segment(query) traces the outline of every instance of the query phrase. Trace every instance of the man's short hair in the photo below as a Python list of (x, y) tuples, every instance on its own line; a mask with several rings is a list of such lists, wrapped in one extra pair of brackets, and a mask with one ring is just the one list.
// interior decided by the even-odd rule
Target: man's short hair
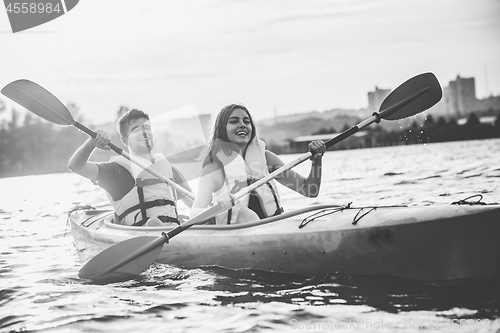
[(131, 122), (137, 119), (142, 118), (149, 120), (149, 115), (142, 111), (134, 108), (128, 111), (121, 116), (118, 121), (117, 126), (117, 130), (119, 133), (121, 137), (126, 137), (126, 134), (128, 130), (128, 126), (129, 126)]

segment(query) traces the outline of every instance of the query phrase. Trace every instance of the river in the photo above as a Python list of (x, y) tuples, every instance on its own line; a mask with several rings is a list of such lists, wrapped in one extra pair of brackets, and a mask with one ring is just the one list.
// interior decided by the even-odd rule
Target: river
[[(155, 264), (136, 280), (101, 285), (78, 279), (77, 273), (86, 260), (76, 249), (66, 220), (68, 210), (77, 205), (89, 204), (101, 208), (107, 204), (104, 192), (85, 179), (70, 173), (0, 179), (0, 332), (7, 332), (317, 332), (340, 331), (416, 332), (424, 329), (443, 332), (494, 332), (500, 330), (500, 280), (461, 281), (444, 284), (415, 282), (388, 276), (350, 276), (343, 274), (309, 277), (257, 271), (235, 271), (217, 267), (188, 269)], [(320, 195), (314, 199), (304, 198), (280, 187), (285, 211), (317, 203), (388, 205), (419, 205), (448, 204), (481, 193), (484, 202), (500, 202), (500, 140), (483, 140), (328, 152), (323, 159), (323, 180)], [(295, 169), (306, 175), (310, 165), (306, 162)], [(299, 155), (286, 155), (281, 157), (286, 163)], [(188, 212), (184, 206), (180, 213)]]

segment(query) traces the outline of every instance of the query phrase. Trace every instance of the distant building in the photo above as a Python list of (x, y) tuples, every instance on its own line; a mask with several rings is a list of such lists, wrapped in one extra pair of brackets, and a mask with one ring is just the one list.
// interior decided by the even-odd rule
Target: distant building
[(379, 110), (380, 106), (386, 97), (390, 94), (391, 90), (389, 89), (380, 89), (377, 87), (375, 87), (375, 91), (371, 92), (368, 92), (368, 103), (369, 101), (368, 109), (370, 112), (375, 112)]
[(474, 111), (500, 111), (500, 96), (489, 96), (489, 97), (482, 99), (477, 99)]
[(477, 101), (475, 90), (475, 78), (462, 78), (458, 75), (455, 81), (450, 81), (448, 87), (444, 91), (444, 99), (446, 104), (447, 114), (453, 114), (458, 116), (462, 116), (473, 111), (476, 107)]

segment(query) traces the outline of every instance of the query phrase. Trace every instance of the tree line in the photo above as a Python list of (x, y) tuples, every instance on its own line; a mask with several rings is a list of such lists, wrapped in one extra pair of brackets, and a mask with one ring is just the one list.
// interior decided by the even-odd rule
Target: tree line
[[(364, 130), (369, 133), (368, 137), (373, 138), (367, 148), (372, 147), (432, 143), (467, 140), (472, 140), (496, 138), (500, 138), (500, 113), (499, 111), (493, 123), (481, 123), (480, 119), (475, 113), (471, 113), (464, 124), (459, 124), (456, 119), (452, 118), (438, 117), (437, 122), (432, 115), (428, 115), (423, 121), (413, 121), (410, 126), (399, 130), (390, 129), (386, 129), (382, 126), (378, 125), (368, 127)], [(293, 147), (293, 145), (279, 145), (270, 143), (267, 148), (276, 153), (304, 153), (304, 145)], [(343, 132), (349, 129), (349, 126), (345, 126), (342, 130), (337, 130), (332, 127), (321, 128), (309, 134), (314, 135), (334, 134)], [(491, 110), (486, 113), (482, 111), (482, 115), (492, 115)], [(344, 149), (341, 145), (335, 149)]]
[[(6, 177), (52, 173), (69, 171), (67, 167), (68, 160), (80, 145), (87, 139), (88, 135), (77, 130), (72, 126), (63, 127), (44, 120), (28, 112), (23, 115), (13, 108), (10, 120), (4, 120), (0, 122), (0, 178)], [(83, 117), (79, 113), (78, 107), (73, 103), (66, 105), (77, 122), (84, 123)], [(91, 156), (94, 161), (103, 161), (108, 160), (112, 153), (98, 150)], [(117, 138), (118, 134), (112, 133), (112, 142), (124, 148)]]
[(23, 120), (20, 119), (20, 113), (13, 110), (11, 120), (2, 122), (0, 126), (0, 177), (17, 176), (21, 175), (46, 173), (67, 171), (67, 161), (71, 155), (83, 141), (84, 134), (71, 128), (56, 126), (29, 113), (25, 115)]
[(397, 132), (390, 132), (380, 133), (377, 141), (382, 145), (415, 144), (424, 143), (433, 143), (453, 141), (473, 140), (497, 138), (500, 138), (500, 112), (493, 123), (481, 123), (480, 119), (475, 113), (471, 113), (468, 117), (466, 123), (461, 125), (457, 123), (456, 119), (451, 119), (447, 120), (441, 116), (437, 121), (429, 114), (421, 125), (414, 121), (410, 127)]

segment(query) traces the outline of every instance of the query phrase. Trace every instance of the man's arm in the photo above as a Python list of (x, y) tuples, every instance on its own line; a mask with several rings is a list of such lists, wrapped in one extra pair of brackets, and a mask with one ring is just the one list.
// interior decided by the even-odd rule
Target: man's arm
[(68, 162), (68, 168), (72, 171), (80, 175), (93, 181), (96, 181), (98, 176), (98, 168), (96, 164), (92, 162), (88, 161), (92, 153), (96, 147), (105, 150), (109, 150), (109, 146), (110, 140), (109, 135), (105, 132), (98, 130), (96, 130), (97, 135), (95, 139), (89, 138), (73, 155)]

